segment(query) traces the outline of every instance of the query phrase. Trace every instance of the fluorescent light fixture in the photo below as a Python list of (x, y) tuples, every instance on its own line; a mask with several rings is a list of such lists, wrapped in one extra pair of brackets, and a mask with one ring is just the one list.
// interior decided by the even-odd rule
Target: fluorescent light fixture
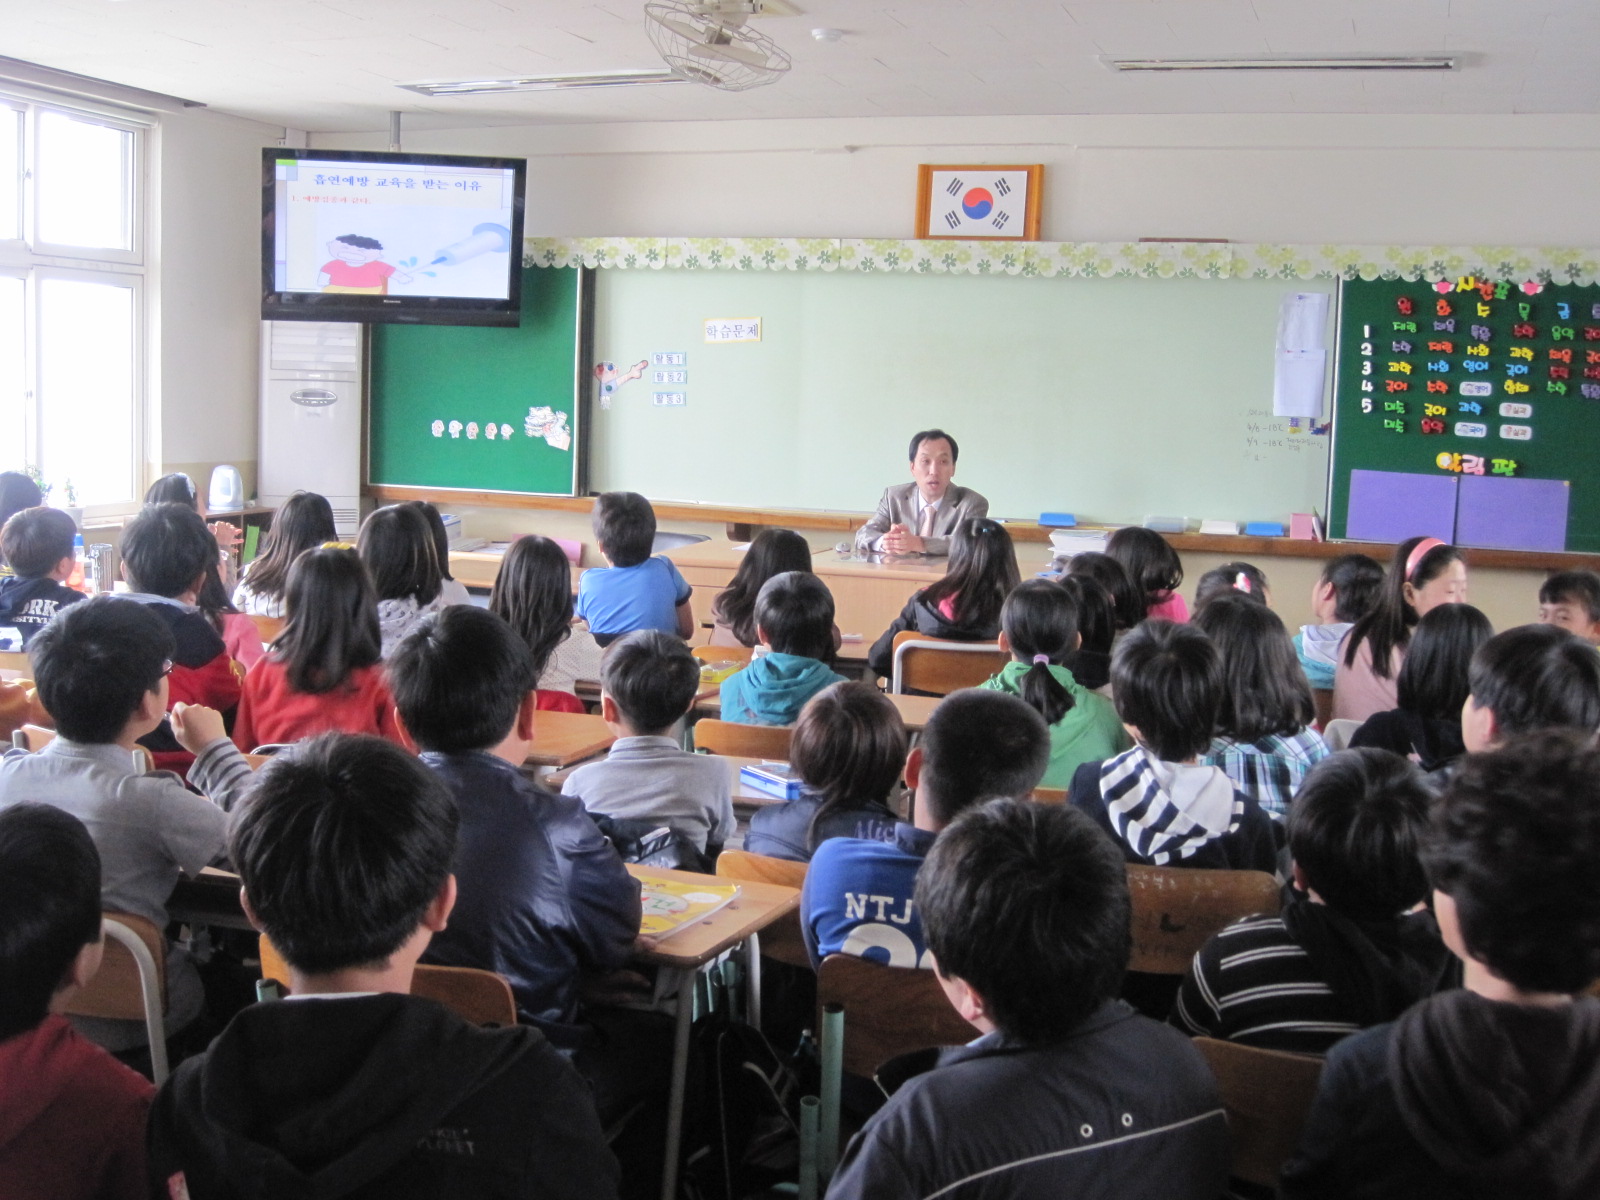
[(655, 69), (610, 71), (443, 81), (420, 81), (398, 84), (401, 88), (432, 97), (442, 97), (515, 92), (555, 91), (625, 87), (686, 82), (683, 77), (666, 68)]
[(1371, 55), (1364, 56), (1161, 59), (1131, 59), (1101, 58), (1106, 65), (1117, 71), (1364, 71), (1370, 70), (1435, 71), (1456, 69), (1457, 59), (1450, 56)]

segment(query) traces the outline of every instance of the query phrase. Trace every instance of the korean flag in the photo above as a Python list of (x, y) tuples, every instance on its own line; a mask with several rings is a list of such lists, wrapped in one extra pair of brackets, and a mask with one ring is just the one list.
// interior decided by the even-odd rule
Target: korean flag
[(1028, 181), (1027, 171), (987, 170), (979, 168), (972, 170), (931, 172), (929, 236), (960, 238), (967, 237), (1024, 237)]

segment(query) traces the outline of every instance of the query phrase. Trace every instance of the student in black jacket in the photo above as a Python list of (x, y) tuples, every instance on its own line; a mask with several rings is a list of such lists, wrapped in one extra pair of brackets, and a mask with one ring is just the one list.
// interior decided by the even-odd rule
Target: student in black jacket
[(70, 516), (61, 510), (44, 507), (25, 508), (8, 519), (0, 530), (0, 561), (8, 564), (12, 574), (0, 577), (0, 627), (15, 627), (20, 634), (24, 648), (61, 608), (84, 599), (84, 594), (63, 584), (74, 568), (74, 539), (78, 529)]
[(455, 898), (456, 807), (444, 785), (410, 754), (380, 738), (328, 734), (264, 768), (231, 836), (231, 855), (241, 874), (247, 911), (289, 962), (292, 998), (243, 1010), (204, 1054), (179, 1066), (157, 1096), (148, 1134), (153, 1194), (208, 1200), (356, 1197), (389, 1200), (536, 1197), (608, 1200), (616, 1195), (618, 1173), (582, 1078), (536, 1029), (473, 1027), (433, 1002), (408, 995), (414, 965), (433, 935), (446, 927)]

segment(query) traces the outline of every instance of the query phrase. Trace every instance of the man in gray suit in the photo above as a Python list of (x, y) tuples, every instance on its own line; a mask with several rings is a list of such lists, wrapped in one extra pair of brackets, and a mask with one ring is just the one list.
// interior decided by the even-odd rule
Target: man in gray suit
[(887, 487), (872, 518), (856, 533), (855, 545), (858, 553), (878, 552), (899, 556), (919, 554), (934, 557), (948, 555), (951, 535), (966, 519), (986, 517), (989, 502), (973, 490), (952, 484), (959, 452), (956, 440), (939, 428), (918, 432), (910, 442), (911, 483)]

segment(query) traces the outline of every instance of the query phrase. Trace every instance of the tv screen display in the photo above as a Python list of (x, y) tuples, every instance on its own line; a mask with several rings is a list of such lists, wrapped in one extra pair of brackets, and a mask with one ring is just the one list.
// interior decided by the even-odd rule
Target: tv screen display
[(270, 148), (263, 150), (263, 317), (268, 319), (513, 326), (519, 323), (525, 160), (424, 154)]

